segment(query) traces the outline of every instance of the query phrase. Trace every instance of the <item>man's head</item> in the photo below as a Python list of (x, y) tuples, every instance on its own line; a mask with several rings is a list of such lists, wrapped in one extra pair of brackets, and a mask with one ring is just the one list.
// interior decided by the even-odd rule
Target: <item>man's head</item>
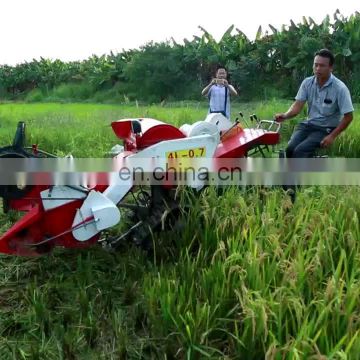
[(317, 79), (322, 80), (328, 79), (331, 74), (335, 60), (335, 58), (333, 54), (327, 49), (322, 49), (315, 53), (315, 54), (313, 66), (313, 72)]
[(217, 70), (216, 74), (216, 78), (221, 79), (226, 79), (227, 77), (227, 72), (225, 68), (223, 67), (219, 67)]

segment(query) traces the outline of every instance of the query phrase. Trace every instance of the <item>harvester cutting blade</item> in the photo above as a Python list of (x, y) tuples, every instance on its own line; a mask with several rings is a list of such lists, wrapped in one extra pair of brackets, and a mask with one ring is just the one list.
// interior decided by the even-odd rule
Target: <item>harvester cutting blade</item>
[[(45, 211), (42, 205), (37, 205), (9, 229), (5, 234), (0, 237), (0, 253), (24, 256), (36, 256), (51, 252), (54, 246), (61, 246), (69, 248), (80, 248), (89, 246), (97, 242), (99, 235), (94, 236), (86, 242), (79, 242), (74, 239), (72, 232), (74, 229), (73, 222), (77, 209), (82, 206), (83, 200), (76, 200), (59, 207)], [(89, 224), (94, 219), (85, 219), (87, 223), (81, 224), (77, 224), (77, 227)]]

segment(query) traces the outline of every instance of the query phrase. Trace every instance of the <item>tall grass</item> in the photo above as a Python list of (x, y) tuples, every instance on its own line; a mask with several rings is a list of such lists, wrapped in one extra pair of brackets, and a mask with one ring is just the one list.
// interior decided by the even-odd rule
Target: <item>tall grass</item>
[[(359, 230), (358, 206), (359, 194), (350, 188), (331, 188), (333, 194), (329, 197), (329, 189), (319, 189), (318, 193), (303, 193), (294, 207), (278, 192), (270, 191), (262, 194), (262, 202), (258, 192), (245, 195), (234, 189), (219, 199), (213, 194), (205, 197), (189, 219), (188, 233), (182, 235), (189, 243), (179, 245), (179, 259), (175, 265), (162, 265), (158, 277), (147, 276), (145, 286), (155, 331), (162, 337), (172, 338), (172, 352), (180, 351), (183, 357), (210, 356), (227, 356), (236, 358), (257, 359), (266, 357), (272, 359), (293, 358), (303, 359), (319, 355), (356, 358), (360, 347), (357, 298), (359, 294), (358, 248)], [(340, 197), (347, 198), (334, 206), (332, 202)], [(204, 218), (204, 227), (198, 227), (198, 218)], [(169, 338), (159, 342), (166, 346)], [(348, 196), (355, 196), (350, 204)]]
[[(130, 245), (115, 253), (110, 253), (97, 248), (78, 250), (56, 250), (52, 255), (33, 259), (0, 256), (0, 359), (280, 359), (358, 359), (360, 351), (360, 310), (358, 301), (360, 292), (360, 228), (359, 224), (360, 194), (358, 187), (308, 187), (301, 191), (295, 203), (280, 189), (247, 189), (231, 187), (220, 196), (210, 187), (198, 199), (188, 198), (192, 205), (183, 230), (175, 233), (166, 233), (154, 238), (155, 253), (148, 254)], [(197, 121), (205, 116), (206, 106), (194, 104), (182, 107), (149, 107), (71, 104), (27, 105), (8, 104), (0, 106), (0, 137), (2, 145), (11, 140), (13, 128), (18, 120), (28, 120), (30, 142), (38, 140), (42, 148), (60, 153), (72, 152), (76, 156), (101, 156), (117, 141), (108, 126), (110, 121), (125, 117), (149, 116), (178, 124)], [(246, 114), (256, 113), (263, 119), (289, 104), (273, 102), (269, 104), (243, 104), (240, 109)], [(356, 136), (359, 129), (356, 120), (338, 141), (341, 145), (347, 138), (354, 139), (350, 154), (356, 154), (359, 150)], [(0, 233), (9, 227), (17, 214), (0, 215)]]
[[(38, 143), (40, 147), (61, 156), (70, 153), (77, 157), (103, 157), (110, 148), (118, 142), (110, 127), (112, 121), (124, 118), (148, 117), (157, 119), (179, 126), (185, 123), (191, 123), (204, 119), (207, 113), (207, 102), (179, 102), (166, 104), (165, 106), (153, 105), (148, 106), (136, 104), (120, 105), (92, 104), (60, 104), (56, 103), (42, 104), (0, 104), (0, 145), (11, 143), (15, 130), (17, 121), (25, 121), (27, 125), (28, 139), (29, 144)], [(272, 119), (275, 113), (287, 110), (291, 102), (273, 100), (266, 102), (240, 103), (235, 101), (232, 108), (232, 119), (238, 118), (242, 121), (238, 114), (240, 110), (244, 115), (247, 121), (254, 126), (249, 119), (250, 115), (255, 113), (262, 119)], [(360, 127), (356, 110), (355, 118), (346, 131), (342, 133), (331, 148), (326, 152), (331, 156), (359, 157), (360, 151), (360, 143), (356, 136), (360, 131)], [(281, 134), (282, 143), (280, 147), (285, 147), (286, 143), (298, 122), (305, 117), (305, 111), (296, 118), (282, 123)]]

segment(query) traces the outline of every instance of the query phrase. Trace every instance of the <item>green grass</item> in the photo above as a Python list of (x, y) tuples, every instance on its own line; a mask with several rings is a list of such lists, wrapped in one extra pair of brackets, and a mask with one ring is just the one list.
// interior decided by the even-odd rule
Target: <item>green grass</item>
[[(38, 143), (40, 148), (56, 154), (62, 156), (70, 153), (77, 157), (103, 157), (110, 148), (118, 142), (110, 127), (112, 121), (124, 118), (149, 117), (161, 120), (179, 126), (185, 123), (192, 123), (205, 118), (207, 110), (207, 102), (179, 102), (160, 106), (156, 105), (148, 106), (134, 105), (76, 104), (60, 104), (56, 103), (42, 104), (0, 104), (0, 144), (4, 145), (11, 143), (18, 121), (26, 121), (29, 144)], [(242, 112), (250, 124), (249, 116), (255, 112), (261, 119), (272, 119), (275, 113), (287, 110), (291, 102), (274, 100), (267, 102), (241, 103), (235, 101), (232, 108), (232, 119), (238, 118), (238, 111)], [(336, 141), (328, 152), (330, 156), (358, 157), (360, 153), (360, 142), (355, 134), (360, 134), (359, 117), (355, 111), (355, 118), (350, 126)], [(283, 123), (281, 131), (283, 148), (297, 122), (305, 116), (305, 112), (296, 118)]]
[(119, 142), (110, 127), (111, 122), (122, 118), (143, 117), (151, 117), (178, 125), (187, 122), (192, 122), (202, 119), (207, 110), (203, 108), (181, 107), (166, 107), (153, 106), (145, 107), (90, 104), (2, 104), (0, 108), (0, 138), (1, 144), (11, 143), (16, 127), (17, 121), (26, 121), (29, 144), (36, 143), (42, 148), (60, 155), (71, 153), (77, 157), (103, 157), (106, 152), (110, 150), (111, 146)]
[[(360, 351), (360, 266), (359, 187), (334, 187), (308, 187), (301, 191), (295, 204), (281, 190), (231, 188), (219, 197), (211, 187), (194, 203), (184, 230), (174, 236), (163, 234), (155, 239), (155, 252), (152, 257), (131, 245), (114, 254), (98, 248), (79, 250), (57, 250), (49, 256), (32, 259), (0, 256), (0, 359), (273, 359), (358, 359)], [(128, 117), (147, 116), (178, 124), (201, 120), (206, 112), (206, 103), (146, 107), (81, 104), (4, 104), (0, 106), (0, 144), (10, 143), (17, 121), (26, 119), (31, 142), (39, 141), (42, 148), (64, 154), (69, 152), (78, 157), (102, 156), (117, 141), (108, 125), (113, 120)], [(332, 151), (344, 150), (348, 156), (359, 154), (359, 126), (356, 118), (350, 128), (339, 138)], [(273, 113), (287, 109), (289, 102), (274, 103), (234, 104), (233, 112), (242, 110), (247, 115), (255, 112), (262, 118), (269, 118)], [(17, 216), (0, 214), (0, 232), (4, 231)], [(283, 134), (283, 142), (291, 131), (293, 121)]]

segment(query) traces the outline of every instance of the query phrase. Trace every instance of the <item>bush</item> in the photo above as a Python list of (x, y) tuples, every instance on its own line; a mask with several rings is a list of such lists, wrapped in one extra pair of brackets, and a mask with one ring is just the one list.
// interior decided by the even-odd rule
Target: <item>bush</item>
[(95, 92), (95, 90), (93, 86), (85, 82), (77, 84), (73, 83), (67, 84), (63, 84), (55, 88), (51, 91), (50, 96), (52, 99), (67, 100), (76, 100), (80, 101), (85, 100), (91, 97)]
[(39, 89), (33, 89), (26, 95), (25, 100), (27, 102), (40, 102), (44, 100), (44, 96), (43, 92)]

